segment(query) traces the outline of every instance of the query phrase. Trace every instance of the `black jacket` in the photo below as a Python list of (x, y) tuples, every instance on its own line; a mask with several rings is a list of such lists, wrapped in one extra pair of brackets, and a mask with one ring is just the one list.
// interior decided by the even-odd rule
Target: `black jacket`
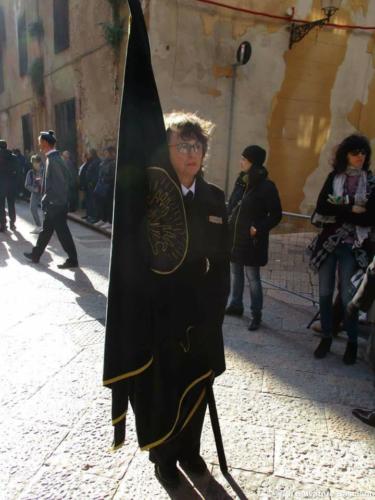
[(13, 195), (15, 194), (17, 178), (18, 167), (17, 160), (16, 156), (9, 150), (5, 149), (0, 149), (0, 193), (2, 196)]
[(318, 197), (316, 208), (317, 213), (324, 216), (333, 216), (336, 218), (335, 222), (339, 225), (347, 223), (365, 227), (374, 225), (375, 217), (375, 189), (372, 189), (366, 205), (366, 212), (362, 214), (356, 214), (352, 212), (353, 200), (351, 203), (344, 205), (336, 205), (328, 202), (328, 196), (333, 193), (333, 182), (336, 174), (333, 170), (327, 177)]
[(229, 217), (237, 205), (242, 199), (246, 189), (247, 185), (248, 176), (248, 172), (240, 172), (235, 182), (233, 190), (228, 202), (228, 206), (227, 208)]
[(85, 182), (88, 190), (93, 191), (98, 181), (99, 175), (99, 170), (101, 162), (101, 158), (97, 157), (89, 160), (88, 159), (85, 178)]
[[(231, 236), (232, 242), (231, 261), (250, 266), (263, 266), (267, 264), (268, 258), (269, 234), (270, 230), (278, 224), (282, 217), (282, 209), (278, 191), (274, 183), (268, 179), (268, 173), (265, 167), (254, 166), (249, 170), (248, 187), (244, 195), (237, 214), (232, 218), (231, 225)], [(252, 225), (257, 229), (257, 233), (255, 237), (250, 237), (250, 229)]]
[(43, 178), (42, 187), (42, 201), (43, 209), (47, 211), (54, 207), (61, 209), (68, 209), (69, 201), (69, 196), (71, 181), (70, 173), (66, 164), (57, 150), (56, 152), (50, 153), (47, 157)]

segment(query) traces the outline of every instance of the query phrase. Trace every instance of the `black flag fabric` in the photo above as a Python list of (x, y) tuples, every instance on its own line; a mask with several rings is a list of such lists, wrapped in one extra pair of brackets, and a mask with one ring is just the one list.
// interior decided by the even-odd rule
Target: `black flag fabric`
[(134, 412), (139, 445), (146, 451), (165, 442), (184, 428), (205, 396), (206, 384), (214, 372), (206, 364), (191, 357), (190, 346), (185, 345), (184, 336), (189, 329), (189, 318), (182, 302), (170, 308), (171, 302), (180, 292), (176, 278), (187, 253), (189, 236), (180, 186), (170, 165), (164, 120), (153, 73), (147, 32), (139, 0), (128, 0), (131, 13), (131, 23), (126, 62), (118, 144), (112, 243), (107, 312), (104, 363), (104, 385), (112, 389), (112, 422), (115, 431), (114, 449), (125, 442), (125, 425), (129, 399)]

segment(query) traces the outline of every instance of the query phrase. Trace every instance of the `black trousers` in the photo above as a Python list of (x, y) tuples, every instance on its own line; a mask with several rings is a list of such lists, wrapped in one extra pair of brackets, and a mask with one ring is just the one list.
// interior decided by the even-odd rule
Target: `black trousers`
[(207, 399), (204, 398), (192, 418), (183, 430), (179, 434), (169, 441), (150, 450), (149, 455), (149, 459), (154, 463), (170, 466), (175, 465), (178, 460), (187, 460), (200, 454), (200, 444), (201, 436), (207, 404)]
[(0, 227), (5, 229), (6, 225), (6, 221), (5, 202), (7, 202), (8, 214), (9, 219), (11, 224), (14, 224), (16, 220), (15, 199), (15, 195), (12, 193), (0, 193)]
[(73, 261), (77, 261), (77, 254), (75, 245), (69, 228), (67, 222), (67, 211), (65, 207), (60, 209), (60, 208), (53, 207), (53, 209), (49, 209), (45, 214), (42, 230), (39, 235), (36, 245), (32, 251), (33, 257), (39, 259), (43, 253), (51, 238), (55, 230), (59, 240), (69, 259)]

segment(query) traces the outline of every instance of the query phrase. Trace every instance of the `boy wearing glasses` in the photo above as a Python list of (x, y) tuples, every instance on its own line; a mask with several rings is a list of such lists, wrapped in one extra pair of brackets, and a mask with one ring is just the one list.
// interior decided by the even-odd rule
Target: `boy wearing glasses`
[[(158, 308), (166, 319), (161, 332), (165, 335), (163, 350), (171, 353), (162, 363), (163, 369), (168, 376), (164, 376), (162, 401), (157, 400), (157, 407), (162, 406), (160, 426), (166, 430), (160, 439), (143, 448), (150, 450), (150, 459), (155, 465), (155, 475), (165, 487), (174, 488), (179, 482), (177, 463), (188, 473), (202, 475), (208, 469), (200, 453), (200, 440), (207, 403), (206, 398), (206, 386), (225, 370), (222, 325), (229, 288), (229, 260), (226, 213), (224, 193), (217, 187), (206, 182), (202, 176), (203, 163), (208, 147), (208, 142), (213, 125), (193, 114), (180, 112), (165, 116), (170, 163), (173, 170), (171, 176), (182, 197), (186, 226), (187, 242), (183, 259), (177, 269), (168, 277), (161, 279), (163, 291), (158, 294)], [(152, 384), (157, 384), (158, 373)]]

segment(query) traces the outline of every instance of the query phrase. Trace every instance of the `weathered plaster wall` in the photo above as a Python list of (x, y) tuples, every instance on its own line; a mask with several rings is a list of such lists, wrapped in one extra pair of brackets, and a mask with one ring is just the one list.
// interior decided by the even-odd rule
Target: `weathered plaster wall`
[[(206, 176), (224, 188), (227, 166), (229, 109), (232, 78), (232, 65), (235, 60), (235, 52), (240, 42), (246, 39), (252, 43), (253, 55), (248, 65), (238, 68), (235, 96), (229, 179), (231, 187), (237, 174), (240, 155), (244, 147), (251, 143), (257, 143), (267, 148), (269, 173), (279, 186), (285, 210), (310, 212), (328, 169), (332, 148), (347, 134), (358, 130), (375, 139), (375, 127), (371, 114), (375, 100), (374, 51), (375, 40), (369, 32), (324, 29), (311, 31), (305, 39), (288, 49), (289, 35), (286, 22), (270, 20), (199, 3), (195, 0), (161, 0), (151, 5), (150, 31), (155, 73), (164, 110), (180, 109), (197, 110), (217, 124)], [(275, 1), (224, 0), (231, 5), (285, 16), (286, 8), (295, 5), (297, 18), (317, 19), (322, 16), (319, 0)], [(333, 20), (339, 23), (375, 25), (375, 3), (367, 0), (344, 0), (341, 9)]]
[[(21, 115), (31, 112), (33, 117), (34, 135), (41, 129), (55, 128), (55, 105), (71, 98), (76, 98), (76, 108), (79, 154), (88, 146), (101, 149), (107, 145), (115, 143), (117, 138), (117, 120), (119, 107), (124, 59), (124, 47), (117, 64), (112, 49), (105, 43), (99, 23), (111, 21), (111, 11), (109, 3), (105, 0), (70, 0), (69, 14), (70, 24), (70, 47), (55, 55), (53, 37), (53, 2), (49, 0), (0, 0), (7, 17), (7, 26), (6, 69), (6, 91), (0, 95), (0, 111), (3, 117), (0, 121), (0, 134), (5, 135), (13, 147), (22, 147)], [(37, 56), (43, 55), (45, 68), (45, 93), (44, 106), (36, 100), (31, 88), (29, 77), (19, 78), (18, 53), (16, 27), (17, 13), (26, 11), (27, 24), (40, 17), (43, 22), (45, 34), (40, 46), (29, 37), (28, 43), (29, 63)]]

